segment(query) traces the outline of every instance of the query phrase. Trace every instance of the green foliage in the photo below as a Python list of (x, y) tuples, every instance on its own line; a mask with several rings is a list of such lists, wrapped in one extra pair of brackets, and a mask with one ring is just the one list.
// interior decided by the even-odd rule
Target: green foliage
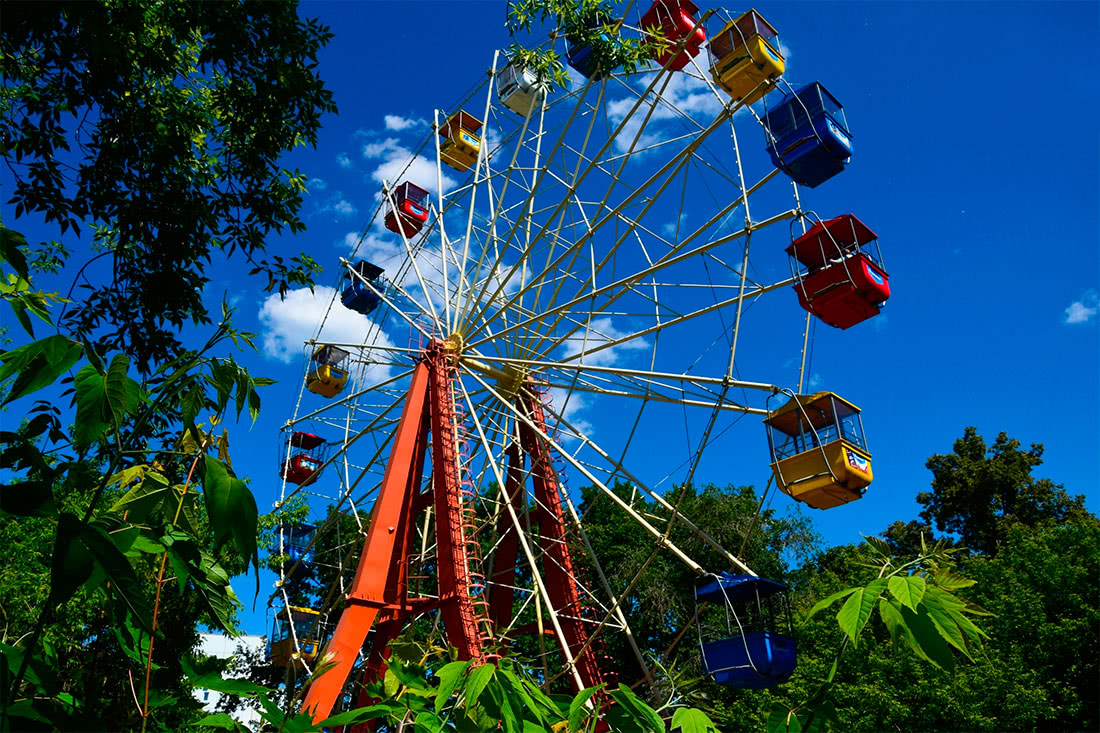
[[(203, 349), (181, 354), (141, 383), (128, 376), (130, 358), (118, 353), (106, 363), (89, 345), (56, 334), (0, 354), (4, 377), (12, 377), (9, 403), (70, 380), (61, 376), (87, 359), (71, 379), (73, 427), (62, 429), (57, 405), (37, 403), (17, 430), (0, 433), (0, 465), (15, 478), (1, 491), (0, 510), (21, 520), (4, 522), (0, 531), (7, 546), (19, 552), (19, 560), (0, 576), (1, 597), (16, 599), (18, 604), (5, 603), (3, 638), (19, 640), (5, 650), (2, 725), (45, 723), (55, 727), (92, 729), (177, 728), (199, 709), (179, 683), (181, 661), (195, 644), (198, 622), (233, 633), (237, 600), (229, 584), (230, 573), (258, 566), (255, 499), (228, 466), (228, 437), (205, 432), (195, 421), (199, 410), (214, 409), (211, 422), (218, 423), (228, 411), (259, 410), (258, 387), (271, 381), (253, 378), (231, 360), (205, 355), (227, 341), (250, 346), (252, 335), (232, 329), (229, 310)], [(176, 435), (152, 440), (149, 425), (168, 424), (180, 395), (192, 395), (196, 411), (185, 415)], [(117, 680), (144, 677), (142, 699)], [(192, 478), (201, 460), (204, 477), (201, 505)], [(57, 685), (35, 670), (57, 668)], [(166, 567), (171, 566), (176, 583), (165, 580)]]
[[(617, 19), (615, 6), (606, 0), (510, 0), (507, 11), (506, 28), (511, 36), (531, 33), (533, 24), (552, 23), (551, 38), (564, 37), (571, 46), (591, 46), (595, 60), (593, 76), (603, 75), (617, 69), (632, 72), (650, 61), (661, 39), (652, 34), (634, 38), (622, 35), (622, 20)], [(508, 50), (509, 61), (536, 74), (539, 86), (545, 91), (567, 84), (568, 77), (560, 55), (552, 48), (526, 48), (514, 42)]]
[[(665, 497), (673, 506), (680, 502), (680, 511), (717, 542), (736, 551), (744, 544), (743, 558), (762, 576), (779, 579), (788, 574), (787, 562), (809, 556), (818, 539), (806, 517), (796, 511), (781, 517), (774, 509), (763, 509), (746, 544), (745, 536), (753, 525), (760, 499), (751, 487), (677, 487)], [(693, 625), (695, 574), (668, 552), (659, 552), (630, 592), (622, 600), (635, 639), (648, 659), (661, 659), (684, 628)], [(584, 487), (580, 507), (594, 554), (600, 561), (612, 587), (624, 589), (650, 556), (656, 540), (596, 487)], [(680, 523), (674, 523), (669, 539), (706, 568), (728, 569), (729, 560)], [(607, 639), (607, 651), (619, 679), (632, 684), (644, 676), (630, 648), (620, 634)], [(658, 529), (663, 529), (670, 513), (654, 500), (646, 500), (630, 484), (618, 483), (611, 489), (643, 515), (648, 516)], [(671, 666), (670, 673), (692, 677), (700, 675), (697, 650), (691, 635), (675, 646), (665, 663)], [(577, 552), (574, 562), (585, 564), (588, 553)], [(597, 577), (594, 568), (588, 568), (589, 577)]]
[(1043, 446), (1033, 443), (1029, 450), (1021, 450), (1021, 443), (1001, 432), (990, 447), (973, 427), (967, 427), (962, 438), (955, 441), (953, 453), (932, 456), (925, 465), (933, 472), (932, 491), (918, 494), (917, 500), (924, 508), (920, 516), (927, 522), (934, 522), (937, 529), (959, 535), (961, 545), (986, 554), (996, 553), (1007, 529), (1018, 522), (1034, 527), (1042, 523), (1061, 522), (1086, 515), (1083, 495), (1070, 496), (1063, 487), (1047, 479), (1036, 479), (1031, 475), (1032, 469), (1042, 464)]
[[(70, 1), (49, 3), (16, 2), (5, 5), (0, 67), (5, 81), (0, 97), (0, 153), (14, 180), (8, 191), (17, 218), (31, 214), (55, 225), (63, 236), (90, 229), (93, 247), (111, 258), (110, 275), (67, 311), (63, 323), (77, 334), (93, 335), (97, 350), (128, 353), (143, 374), (182, 350), (175, 330), (189, 323), (210, 323), (201, 295), (212, 256), (240, 253), (271, 290), (310, 283), (319, 266), (308, 256), (264, 258), (266, 242), (281, 231), (300, 232), (305, 175), (279, 166), (280, 155), (300, 145), (315, 144), (323, 113), (336, 111), (330, 94), (316, 74), (317, 53), (331, 37), (326, 27), (298, 16), (296, 3), (156, 3), (139, 0)], [(28, 263), (56, 268), (68, 259), (69, 249), (55, 242), (41, 243), (29, 257), (19, 251), (23, 243), (4, 233), (2, 253), (24, 280)], [(40, 316), (41, 299), (4, 292), (22, 325), (29, 331), (28, 311)]]
[(441, 731), (536, 731), (591, 732), (599, 721), (607, 725), (611, 731), (657, 733), (666, 730), (666, 718), (671, 717), (673, 728), (685, 731), (718, 731), (717, 727), (703, 711), (674, 705), (654, 709), (623, 684), (612, 690), (594, 687), (565, 698), (548, 696), (524, 667), (508, 656), (480, 664), (448, 661), (454, 652), (429, 647), (419, 660), (402, 659), (397, 653), (388, 661), (384, 681), (368, 686), (368, 693), (383, 701), (370, 708), (352, 712), (362, 720), (375, 720), (393, 725), (415, 720), (416, 730)]

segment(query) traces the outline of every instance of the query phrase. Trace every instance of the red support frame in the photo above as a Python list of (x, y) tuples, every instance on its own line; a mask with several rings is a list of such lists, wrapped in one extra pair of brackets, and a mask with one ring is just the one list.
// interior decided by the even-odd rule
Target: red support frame
[[(341, 696), (370, 630), (376, 630), (363, 670), (364, 683), (381, 677), (390, 644), (413, 614), (438, 606), (448, 638), (462, 659), (479, 660), (489, 658), (494, 628), (506, 627), (512, 619), (519, 535), (502, 514), (492, 593), (486, 592), (477, 551), (474, 517), (465, 493), (473, 493), (461, 464), (462, 436), (455, 392), (455, 366), (446, 344), (436, 339), (429, 343), (413, 374), (354, 579), (338, 624), (320, 659), (331, 667), (312, 682), (301, 705), (318, 721), (329, 716)], [(521, 423), (518, 443), (509, 447), (505, 492), (514, 505), (523, 498), (524, 455), (530, 456), (533, 490), (537, 504), (536, 518), (548, 560), (543, 566), (549, 601), (557, 615), (565, 639), (559, 640), (573, 658), (584, 687), (605, 682), (598, 651), (588, 642), (584, 607), (580, 598), (566, 534), (560, 487), (548, 443), (538, 431), (545, 432), (545, 417), (539, 396), (528, 393), (519, 403), (537, 429)], [(409, 598), (409, 564), (419, 514), (430, 504), (434, 507), (439, 599)], [(420, 491), (429, 443), (431, 447), (431, 484), (427, 492)], [(370, 704), (362, 692), (359, 703)]]

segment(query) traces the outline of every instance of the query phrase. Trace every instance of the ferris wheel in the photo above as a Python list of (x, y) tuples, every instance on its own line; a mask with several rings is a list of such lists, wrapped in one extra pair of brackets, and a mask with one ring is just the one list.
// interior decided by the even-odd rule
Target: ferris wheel
[[(616, 585), (592, 551), (575, 487), (591, 486), (646, 532), (655, 550), (675, 557), (708, 583), (696, 596), (731, 611), (779, 594), (782, 585), (763, 580), (664, 497), (665, 482), (688, 483), (722, 434), (747, 415), (766, 421), (775, 485), (798, 500), (826, 509), (859, 498), (871, 479), (870, 458), (856, 406), (829, 392), (806, 395), (758, 375), (744, 373), (747, 325), (757, 300), (778, 296), (805, 310), (779, 338), (805, 354), (813, 317), (842, 329), (877, 314), (890, 291), (873, 232), (850, 213), (822, 219), (803, 208), (798, 183), (812, 188), (845, 169), (852, 151), (841, 105), (818, 82), (796, 89), (787, 84), (776, 32), (757, 12), (700, 11), (688, 0), (658, 0), (637, 22), (607, 27), (594, 44), (559, 42), (572, 70), (570, 87), (547, 92), (530, 72), (495, 52), (487, 79), (456, 104), (434, 112), (434, 126), (401, 177), (382, 184), (377, 209), (349, 260), (329, 313), (348, 309), (364, 317), (361, 341), (313, 340), (296, 411), (287, 424), (279, 463), (283, 484), (278, 506), (305, 497), (313, 520), (280, 527), (280, 552), (287, 557), (279, 583), (272, 661), (309, 672), (323, 659), (332, 665), (306, 691), (303, 706), (322, 718), (348, 694), (349, 680), (381, 673), (388, 645), (413, 621), (424, 620), (466, 659), (484, 659), (526, 637), (549, 680), (561, 677), (578, 689), (610, 681), (600, 639), (623, 634), (647, 680), (651, 676), (621, 601), (632, 584)], [(739, 621), (722, 639), (701, 642), (705, 669), (719, 682), (753, 687), (785, 680), (794, 668), (794, 650), (780, 627), (752, 631)], [(631, 72), (602, 68), (598, 45), (656, 29), (664, 40), (650, 66)], [(295, 606), (293, 589), (323, 544), (337, 560), (319, 606)], [(705, 568), (668, 537), (672, 525), (685, 528), (722, 557), (724, 568)], [(624, 482), (663, 508), (663, 516), (643, 515), (614, 488)]]

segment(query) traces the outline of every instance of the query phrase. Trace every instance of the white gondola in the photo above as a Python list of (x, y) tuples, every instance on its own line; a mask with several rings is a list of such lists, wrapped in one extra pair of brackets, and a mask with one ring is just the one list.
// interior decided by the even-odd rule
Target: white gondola
[(503, 105), (510, 110), (523, 117), (528, 116), (533, 108), (542, 102), (543, 93), (537, 88), (537, 78), (533, 71), (526, 68), (520, 70), (513, 64), (509, 64), (500, 72), (497, 82), (497, 89), (498, 97)]

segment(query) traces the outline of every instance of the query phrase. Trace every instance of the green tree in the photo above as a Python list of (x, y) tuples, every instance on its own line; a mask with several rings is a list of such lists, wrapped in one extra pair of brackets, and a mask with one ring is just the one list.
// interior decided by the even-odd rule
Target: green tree
[[(264, 255), (269, 236), (300, 231), (304, 175), (278, 163), (284, 152), (315, 141), (322, 115), (335, 109), (315, 70), (316, 54), (331, 36), (322, 25), (299, 17), (296, 3), (171, 4), (139, 0), (103, 0), (99, 2), (5, 3), (0, 48), (0, 147), (13, 214), (55, 226), (56, 239), (28, 245), (20, 234), (0, 227), (1, 293), (25, 332), (34, 339), (34, 316), (53, 327), (49, 305), (57, 297), (34, 289), (32, 273), (70, 267), (75, 279), (55, 334), (0, 353), (4, 403), (23, 408), (0, 435), (0, 464), (6, 485), (0, 488), (0, 541), (21, 554), (0, 573), (3, 661), (0, 665), (0, 727), (22, 729), (180, 729), (197, 720), (188, 680), (207, 677), (187, 665), (199, 624), (233, 632), (236, 603), (228, 578), (257, 565), (255, 499), (229, 462), (228, 434), (200, 424), (247, 412), (255, 420), (265, 379), (251, 377), (229, 353), (250, 346), (252, 335), (233, 329), (227, 309), (213, 322), (201, 297), (210, 264), (238, 253), (269, 290), (308, 283), (317, 266), (306, 256), (288, 260)], [(204, 346), (192, 347), (181, 339), (182, 326), (206, 323), (214, 331)], [(32, 402), (38, 389), (50, 399)]]
[(1035, 479), (1031, 470), (1042, 464), (1043, 446), (1033, 443), (1029, 450), (1022, 450), (1018, 441), (1001, 432), (989, 447), (974, 427), (967, 427), (962, 438), (955, 441), (953, 453), (932, 456), (925, 465), (933, 472), (932, 491), (918, 493), (917, 500), (924, 508), (920, 517), (926, 522), (934, 523), (938, 530), (958, 535), (960, 544), (975, 551), (994, 555), (1011, 525), (1019, 523), (1032, 527), (1051, 522), (1055, 523), (1085, 516), (1084, 495), (1070, 496), (1063, 487), (1047, 479)]
[(38, 243), (32, 260), (66, 264), (80, 241), (72, 235), (89, 230), (92, 247), (109, 260), (108, 275), (69, 305), (62, 320), (72, 333), (92, 337), (99, 352), (125, 351), (142, 373), (177, 355), (182, 348), (177, 330), (188, 323), (209, 324), (211, 319), (201, 297), (211, 259), (240, 253), (266, 281), (266, 287), (284, 292), (290, 284), (309, 284), (317, 266), (309, 256), (264, 258), (266, 243), (273, 234), (305, 228), (299, 216), (306, 176), (280, 167), (280, 155), (302, 144), (315, 144), (323, 113), (336, 111), (330, 94), (316, 73), (316, 54), (331, 36), (316, 20), (299, 18), (296, 3), (165, 3), (146, 0), (74, 0), (47, 3), (5, 2), (0, 57), (0, 155), (14, 180), (8, 191), (17, 218), (33, 214), (57, 225), (62, 241)]
[[(680, 634), (692, 625), (696, 576), (684, 563), (663, 550), (654, 555), (655, 539), (593, 485), (582, 489), (580, 509), (591, 544), (613, 588), (624, 589), (641, 572), (630, 593), (621, 598), (633, 635), (649, 659), (686, 664), (695, 674), (699, 671), (694, 636)], [(699, 487), (678, 487), (665, 498), (713, 539), (739, 556), (763, 576), (781, 580), (789, 570), (788, 564), (810, 556), (819, 541), (808, 518), (797, 511), (781, 516), (773, 509), (763, 509), (757, 517), (759, 499), (752, 487), (707, 485)], [(738, 572), (725, 558), (686, 527), (674, 521), (669, 539), (712, 573), (727, 570)], [(607, 639), (607, 652), (620, 679), (632, 685), (644, 675), (621, 634)], [(627, 484), (620, 481), (612, 489), (659, 529), (666, 527), (668, 511)]]

